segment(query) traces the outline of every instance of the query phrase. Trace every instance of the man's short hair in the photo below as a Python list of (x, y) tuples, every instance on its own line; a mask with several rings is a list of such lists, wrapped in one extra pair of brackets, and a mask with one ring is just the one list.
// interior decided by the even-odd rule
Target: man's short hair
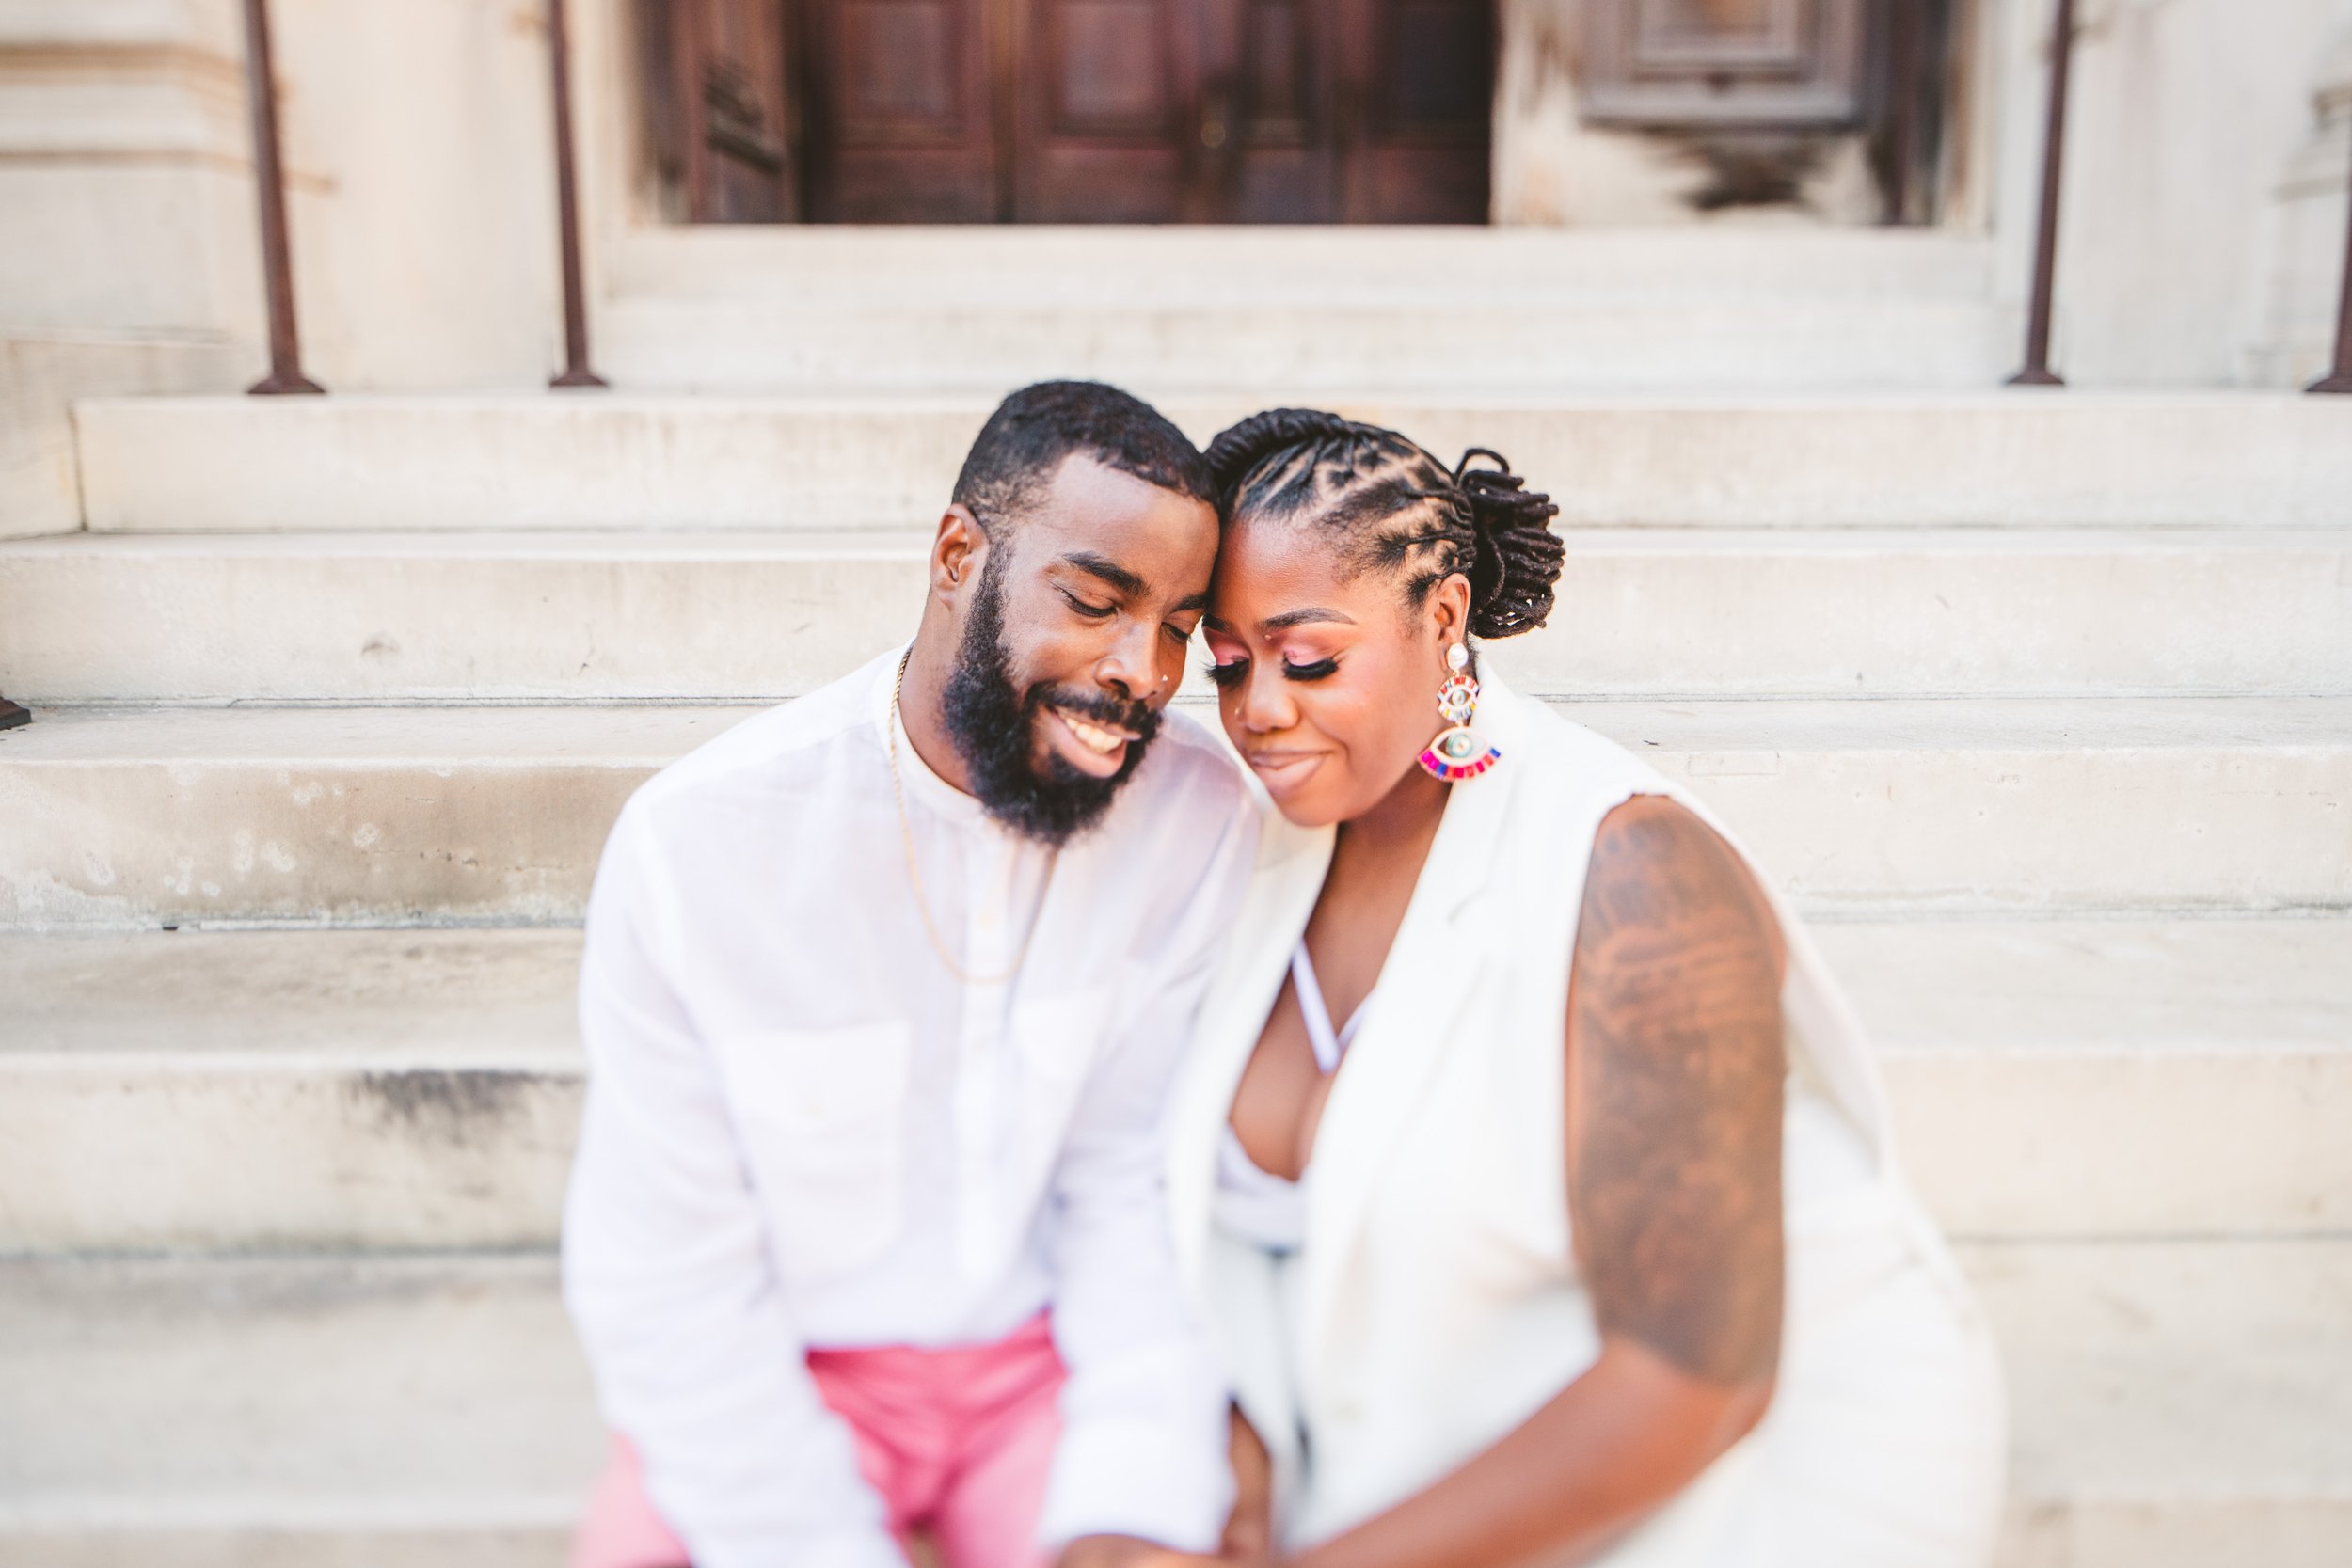
[(1215, 507), (1214, 483), (1202, 454), (1172, 422), (1144, 402), (1114, 387), (1091, 381), (1050, 381), (1028, 386), (1010, 394), (994, 410), (971, 447), (955, 485), (952, 499), (971, 511), (987, 530), (1018, 523), (1023, 513), (1036, 502), (1065, 457), (1077, 452), (1159, 487)]

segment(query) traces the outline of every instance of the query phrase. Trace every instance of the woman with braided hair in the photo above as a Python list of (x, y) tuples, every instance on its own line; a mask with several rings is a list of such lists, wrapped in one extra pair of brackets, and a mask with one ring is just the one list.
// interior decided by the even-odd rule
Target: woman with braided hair
[(1234, 1386), (1239, 1508), (1228, 1555), (1328, 1568), (1474, 1568), (1595, 1562), (1624, 1568), (1979, 1568), (1990, 1553), (2004, 1466), (2000, 1380), (1988, 1335), (1946, 1248), (1898, 1174), (1869, 1050), (1807, 937), (1701, 806), (1625, 751), (1504, 688), (1475, 645), (1544, 626), (1565, 559), (1551, 504), (1484, 450), (1449, 467), (1400, 435), (1316, 411), (1276, 410), (1227, 430), (1208, 451), (1226, 526), (1206, 631), (1224, 728), (1270, 803), (1260, 859), (1175, 1101), (1169, 1193), (1184, 1275)]

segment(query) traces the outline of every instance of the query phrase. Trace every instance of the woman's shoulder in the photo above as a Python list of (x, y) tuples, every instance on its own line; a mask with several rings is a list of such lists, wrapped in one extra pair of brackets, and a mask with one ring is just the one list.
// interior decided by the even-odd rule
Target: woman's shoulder
[(1667, 793), (1670, 783), (1654, 766), (1628, 746), (1587, 726), (1542, 700), (1509, 692), (1502, 698), (1508, 712), (1495, 737), (1506, 763), (1517, 760), (1523, 773), (1539, 782), (1528, 793), (1547, 809), (1557, 811), (1580, 796), (1613, 804), (1632, 793)]

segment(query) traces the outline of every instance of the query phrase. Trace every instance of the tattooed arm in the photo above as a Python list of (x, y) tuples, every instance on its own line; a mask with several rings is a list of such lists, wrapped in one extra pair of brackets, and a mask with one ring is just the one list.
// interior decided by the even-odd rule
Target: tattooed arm
[(1568, 1193), (1579, 1251), (1604, 1339), (1598, 1361), (1515, 1431), (1429, 1489), (1303, 1556), (1300, 1568), (1497, 1568), (1536, 1561), (1552, 1568), (1585, 1561), (1677, 1494), (1760, 1419), (1774, 1386), (1782, 1312), (1781, 1148), (1784, 1053), (1779, 1003), (1784, 958), (1776, 921), (1736, 854), (1689, 811), (1661, 797), (1638, 797), (1612, 812), (1597, 835), (1583, 901), (1568, 1002)]
[(1577, 1233), (1605, 1339), (1632, 1341), (1689, 1377), (1718, 1387), (1770, 1387), (1780, 1344), (1783, 1278), (1781, 1165), (1785, 1067), (1780, 1002), (1785, 958), (1776, 921), (1736, 854), (1691, 813), (1662, 797), (1640, 797), (1611, 814), (1598, 836), (1581, 922), (1570, 1005), (1570, 1196)]

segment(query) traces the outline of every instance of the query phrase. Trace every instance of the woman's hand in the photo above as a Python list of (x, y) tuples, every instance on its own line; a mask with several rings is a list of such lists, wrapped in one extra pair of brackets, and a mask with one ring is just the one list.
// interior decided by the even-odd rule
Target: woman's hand
[(1132, 1537), (1090, 1536), (1073, 1541), (1060, 1555), (1056, 1568), (1273, 1568), (1272, 1559), (1262, 1555), (1212, 1555), (1180, 1552)]
[(1273, 1546), (1271, 1515), (1273, 1494), (1271, 1461), (1265, 1446), (1236, 1404), (1231, 1408), (1231, 1461), (1236, 1485), (1235, 1501), (1223, 1533), (1220, 1549), (1222, 1557), (1230, 1561), (1257, 1562), (1270, 1560)]
[(1236, 1483), (1235, 1500), (1224, 1529), (1217, 1555), (1180, 1552), (1136, 1537), (1103, 1535), (1082, 1537), (1070, 1543), (1061, 1554), (1056, 1568), (1275, 1568), (1271, 1539), (1272, 1475), (1269, 1452), (1236, 1405), (1231, 1409), (1231, 1458)]

